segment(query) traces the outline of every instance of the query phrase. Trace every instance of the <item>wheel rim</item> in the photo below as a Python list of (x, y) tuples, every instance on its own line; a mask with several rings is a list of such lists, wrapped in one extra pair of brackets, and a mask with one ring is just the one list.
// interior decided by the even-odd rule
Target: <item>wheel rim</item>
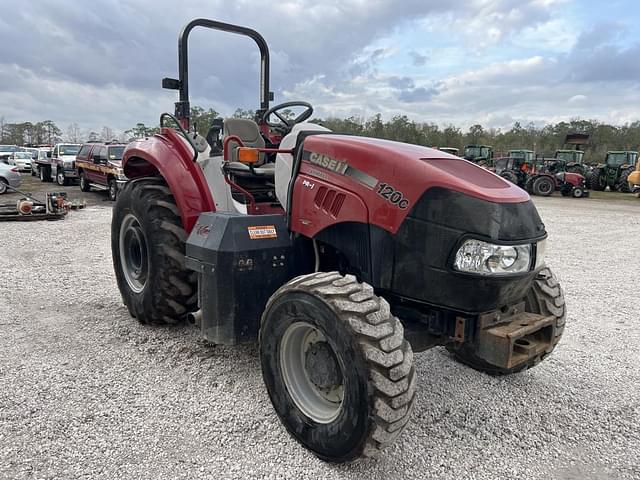
[(80, 177), (81, 190), (82, 189), (83, 191), (86, 187), (86, 182), (84, 174), (83, 173)]
[(337, 418), (341, 411), (344, 398), (344, 378), (341, 363), (322, 332), (307, 322), (297, 322), (290, 325), (285, 332), (280, 342), (280, 360), (282, 375), (289, 394), (297, 407), (302, 413), (317, 423), (326, 424), (330, 423)]
[(126, 280), (130, 288), (136, 293), (141, 293), (147, 282), (149, 266), (148, 261), (148, 254), (146, 238), (138, 220), (133, 214), (128, 214), (124, 219), (121, 225), (119, 238), (120, 258), (122, 269)]
[(115, 199), (116, 195), (116, 186), (112, 181), (109, 186), (109, 194), (111, 199)]
[(2, 180), (0, 180), (0, 194), (4, 194), (7, 189), (7, 187), (6, 183)]
[(59, 185), (63, 185), (64, 183), (64, 175), (62, 172), (57, 174), (57, 180)]
[(542, 193), (547, 193), (551, 191), (552, 187), (550, 182), (548, 182), (544, 181), (546, 182), (541, 182), (539, 189), (541, 192)]
[(39, 169), (39, 176), (41, 180), (44, 180), (44, 171), (43, 169)]

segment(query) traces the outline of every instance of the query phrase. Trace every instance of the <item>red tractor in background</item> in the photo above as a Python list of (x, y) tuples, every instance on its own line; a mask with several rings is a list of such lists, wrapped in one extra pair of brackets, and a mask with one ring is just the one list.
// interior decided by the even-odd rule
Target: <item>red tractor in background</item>
[[(291, 435), (322, 459), (338, 463), (374, 454), (397, 437), (410, 419), (416, 392), (415, 352), (444, 345), (458, 361), (492, 375), (514, 374), (536, 365), (553, 351), (563, 332), (566, 312), (561, 286), (544, 262), (545, 227), (527, 193), (492, 173), (458, 157), (425, 147), (334, 133), (307, 121), (314, 109), (304, 101), (270, 106), (268, 44), (255, 30), (200, 18), (187, 24), (179, 37), (179, 79), (163, 79), (163, 86), (181, 92), (174, 114), (162, 114), (160, 134), (131, 143), (124, 152), (123, 171), (130, 180), (116, 200), (112, 223), (113, 262), (119, 289), (130, 314), (144, 324), (164, 325), (191, 320), (210, 342), (229, 345), (259, 341), (263, 378), (275, 411)], [(243, 35), (255, 40), (261, 54), (260, 105), (255, 121), (242, 119), (216, 120), (204, 138), (189, 128), (188, 35), (197, 26)], [(298, 107), (303, 111), (292, 120), (283, 110)]]
[(530, 193), (539, 196), (550, 196), (555, 190), (560, 191), (562, 196), (571, 196), (575, 198), (589, 197), (589, 191), (587, 190), (585, 177), (578, 173), (562, 171), (556, 172), (554, 168), (555, 162), (548, 165), (543, 164), (537, 165), (522, 157), (504, 157), (496, 160), (492, 171)]

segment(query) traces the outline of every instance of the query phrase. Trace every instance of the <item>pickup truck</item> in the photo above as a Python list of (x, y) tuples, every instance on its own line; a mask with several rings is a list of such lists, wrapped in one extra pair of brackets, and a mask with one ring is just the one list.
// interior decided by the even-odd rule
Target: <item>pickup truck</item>
[(80, 181), (80, 187), (82, 191), (87, 192), (94, 188), (101, 190), (107, 190), (109, 199), (115, 202), (118, 192), (127, 181), (122, 169), (122, 157), (126, 145), (119, 143), (90, 142), (83, 145), (76, 159), (76, 167)]
[(50, 182), (55, 178), (56, 182), (61, 186), (67, 185), (77, 177), (77, 173), (75, 167), (75, 159), (82, 145), (78, 144), (61, 143), (55, 145), (52, 151), (47, 153), (46, 157), (36, 159), (37, 174), (42, 182)]

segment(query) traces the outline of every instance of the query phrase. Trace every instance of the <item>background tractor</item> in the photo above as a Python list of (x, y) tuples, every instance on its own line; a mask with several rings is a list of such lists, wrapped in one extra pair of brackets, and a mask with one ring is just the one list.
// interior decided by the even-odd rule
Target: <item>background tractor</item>
[(611, 151), (606, 154), (605, 162), (596, 166), (592, 171), (588, 178), (590, 188), (597, 191), (603, 191), (608, 187), (613, 191), (618, 191), (626, 193), (630, 192), (629, 182), (628, 177), (633, 171), (638, 158), (638, 153), (634, 151)]
[(640, 197), (640, 159), (638, 159), (636, 163), (636, 167), (635, 171), (631, 172), (628, 177), (628, 186), (631, 192), (632, 192)]
[(509, 150), (507, 156), (511, 158), (518, 159), (528, 164), (532, 165), (534, 164), (535, 156), (534, 152), (532, 150), (518, 149)]
[(463, 158), (479, 165), (480, 166), (489, 166), (492, 164), (493, 154), (493, 150), (491, 146), (481, 145), (468, 145), (464, 147)]
[[(165, 325), (190, 320), (210, 342), (227, 345), (258, 341), (263, 378), (274, 409), (292, 436), (323, 460), (341, 462), (372, 455), (397, 438), (412, 417), (417, 381), (413, 353), (444, 345), (455, 360), (492, 375), (514, 374), (536, 365), (553, 351), (564, 331), (565, 309), (562, 288), (544, 261), (546, 229), (527, 193), (483, 168), (434, 149), (378, 139), (337, 134), (308, 121), (314, 108), (306, 102), (288, 102), (270, 107), (269, 50), (263, 37), (252, 29), (199, 18), (186, 25), (179, 37), (179, 79), (163, 79), (163, 87), (180, 91), (174, 114), (161, 114), (159, 134), (130, 143), (124, 153), (123, 169), (130, 180), (117, 199), (113, 213), (111, 242), (115, 275), (124, 302), (132, 316), (144, 324)], [(260, 53), (260, 103), (255, 119), (215, 119), (204, 138), (189, 128), (188, 36), (196, 26), (247, 36), (257, 43)], [(293, 119), (283, 111), (296, 109)]]
[(454, 147), (439, 147), (438, 150), (448, 153), (452, 155), (459, 156), (459, 149)]

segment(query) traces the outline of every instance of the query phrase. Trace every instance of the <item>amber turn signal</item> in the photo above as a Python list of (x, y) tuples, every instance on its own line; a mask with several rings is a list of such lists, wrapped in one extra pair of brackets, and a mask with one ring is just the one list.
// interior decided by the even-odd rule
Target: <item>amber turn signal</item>
[(249, 164), (253, 164), (258, 162), (259, 158), (259, 152), (256, 148), (242, 147), (238, 147), (238, 161), (242, 163)]

